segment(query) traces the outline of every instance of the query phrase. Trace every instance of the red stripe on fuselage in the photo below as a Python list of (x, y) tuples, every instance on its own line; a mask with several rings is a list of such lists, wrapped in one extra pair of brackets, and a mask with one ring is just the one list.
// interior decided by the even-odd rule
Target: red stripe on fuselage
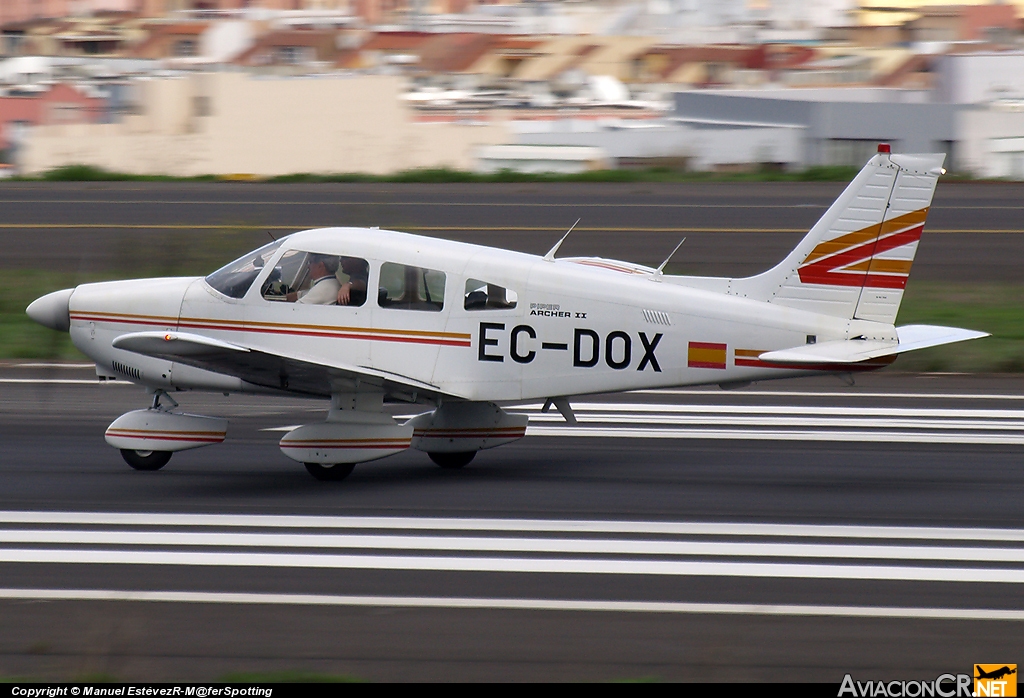
[(365, 332), (324, 329), (289, 329), (286, 325), (265, 327), (242, 324), (224, 324), (213, 321), (207, 322), (184, 317), (181, 321), (174, 321), (170, 318), (158, 318), (169, 322), (155, 322), (151, 320), (125, 317), (112, 317), (98, 314), (80, 313), (71, 313), (72, 320), (148, 326), (159, 328), (176, 325), (178, 329), (200, 329), (282, 335), (364, 340), (449, 346), (471, 347), (470, 335), (457, 335), (451, 338), (440, 336), (397, 336), (387, 334), (390, 330), (367, 328)]

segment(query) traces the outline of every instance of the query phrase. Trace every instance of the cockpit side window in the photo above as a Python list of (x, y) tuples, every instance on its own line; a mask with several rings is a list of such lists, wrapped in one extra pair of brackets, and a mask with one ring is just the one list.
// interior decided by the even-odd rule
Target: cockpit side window
[(381, 267), (378, 295), (378, 305), (383, 308), (396, 308), (439, 312), (443, 309), (446, 277), (444, 272), (396, 263), (384, 263)]
[(268, 261), (273, 257), (284, 240), (283, 238), (266, 245), (236, 260), (207, 276), (205, 280), (212, 287), (221, 293), (229, 297), (239, 299), (243, 298)]
[(464, 294), (464, 308), (471, 311), (480, 310), (507, 309), (515, 308), (518, 300), (517, 294), (513, 291), (500, 286), (475, 279), (467, 279)]
[(264, 282), (261, 291), (263, 298), (270, 301), (318, 305), (332, 305), (361, 306), (365, 303), (369, 268), (368, 261), (363, 258), (325, 254), (300, 250), (290, 250), (284, 253)]

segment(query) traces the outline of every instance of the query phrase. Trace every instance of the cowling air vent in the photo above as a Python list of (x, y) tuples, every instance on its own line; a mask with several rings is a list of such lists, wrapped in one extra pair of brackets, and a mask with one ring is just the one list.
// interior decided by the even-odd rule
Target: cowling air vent
[(650, 323), (655, 324), (670, 326), (671, 322), (669, 315), (662, 311), (644, 309), (642, 312), (645, 320)]
[(135, 367), (129, 366), (117, 361), (112, 361), (112, 369), (117, 372), (140, 381), (143, 373)]

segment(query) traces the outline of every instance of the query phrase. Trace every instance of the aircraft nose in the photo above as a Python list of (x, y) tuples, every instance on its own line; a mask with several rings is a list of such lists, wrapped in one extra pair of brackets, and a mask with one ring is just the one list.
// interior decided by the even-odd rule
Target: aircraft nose
[(70, 327), (70, 320), (69, 301), (75, 289), (71, 288), (53, 292), (45, 295), (35, 300), (27, 307), (26, 312), (31, 319), (44, 326), (55, 330), (67, 332)]

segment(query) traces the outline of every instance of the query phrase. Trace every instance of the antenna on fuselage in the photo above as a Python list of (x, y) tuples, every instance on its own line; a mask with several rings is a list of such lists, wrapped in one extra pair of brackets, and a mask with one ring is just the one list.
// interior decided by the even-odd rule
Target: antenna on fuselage
[(560, 246), (576, 226), (580, 222), (581, 218), (579, 218), (562, 237), (543, 257), (544, 261), (552, 262), (555, 261), (554, 255), (558, 250)]
[(650, 280), (660, 282), (663, 275), (663, 271), (669, 262), (685, 241), (687, 237), (683, 237), (682, 239), (668, 256), (656, 270), (650, 275)]

